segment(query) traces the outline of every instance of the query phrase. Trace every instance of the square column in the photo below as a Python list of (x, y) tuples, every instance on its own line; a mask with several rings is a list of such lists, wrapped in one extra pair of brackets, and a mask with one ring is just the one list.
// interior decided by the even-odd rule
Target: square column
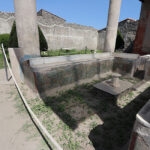
[(135, 39), (133, 52), (136, 53), (143, 55), (145, 54), (149, 54), (150, 52), (150, 41), (149, 43), (150, 35), (150, 1), (148, 0), (144, 0), (142, 4), (140, 18), (138, 28), (136, 35), (136, 39)]
[(23, 52), (23, 56), (24, 58), (28, 58), (33, 57), (40, 56), (39, 43), (39, 36), (37, 22), (36, 2), (36, 0), (14, 0), (15, 12), (16, 22), (17, 34), (19, 47)]
[(118, 22), (120, 14), (121, 0), (110, 0), (109, 9), (108, 20), (106, 34), (104, 47), (104, 51), (107, 52), (114, 52), (115, 48), (116, 40), (118, 25)]

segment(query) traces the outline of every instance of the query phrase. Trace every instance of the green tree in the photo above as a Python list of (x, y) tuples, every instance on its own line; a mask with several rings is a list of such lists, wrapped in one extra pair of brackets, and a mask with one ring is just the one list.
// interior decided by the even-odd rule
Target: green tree
[(117, 36), (115, 49), (120, 49), (124, 48), (124, 41), (122, 36), (119, 30), (117, 32)]
[(10, 34), (10, 36), (8, 44), (9, 47), (14, 48), (16, 47), (17, 49), (18, 45), (18, 41), (16, 29), (16, 24), (14, 21)]
[(0, 34), (0, 47), (3, 42), (4, 47), (6, 51), (7, 54), (8, 52), (8, 43), (10, 35), (8, 34)]
[(48, 45), (45, 37), (42, 31), (38, 25), (39, 36), (40, 44), (40, 51), (47, 51), (48, 49)]
[[(8, 45), (10, 46), (8, 47), (18, 47), (18, 41), (16, 29), (16, 24), (14, 21), (10, 35), (9, 41)], [(47, 51), (48, 47), (48, 45), (44, 35), (42, 31), (38, 25), (39, 36), (40, 50), (41, 51)]]

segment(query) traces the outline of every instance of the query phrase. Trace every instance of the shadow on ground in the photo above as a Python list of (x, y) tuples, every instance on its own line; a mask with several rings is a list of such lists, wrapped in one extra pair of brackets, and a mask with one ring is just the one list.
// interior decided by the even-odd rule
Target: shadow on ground
[(116, 102), (112, 96), (104, 93), (105, 92), (98, 92), (93, 88), (92, 84), (84, 84), (86, 85), (78, 86), (72, 90), (69, 90), (63, 93), (60, 93), (60, 96), (56, 96), (44, 98), (43, 101), (45, 102), (46, 106), (52, 108), (52, 109), (63, 121), (65, 123), (73, 130), (77, 128), (80, 122), (84, 121), (87, 118), (93, 115), (93, 114), (97, 114), (103, 121), (104, 123), (105, 124), (96, 126), (89, 134), (89, 138), (93, 144), (96, 150), (116, 150), (120, 148), (124, 145), (129, 141), (135, 119), (135, 117), (137, 113), (144, 105), (150, 98), (150, 88), (146, 89), (143, 93), (130, 102), (124, 107), (121, 110), (121, 108), (117, 106)]
[(129, 142), (130, 137), (133, 127), (136, 115), (138, 112), (146, 103), (150, 98), (150, 88), (148, 88), (141, 94), (133, 100), (126, 106), (122, 109), (120, 109), (114, 106), (114, 109), (110, 109), (109, 105), (114, 105), (108, 102), (104, 102), (105, 104), (105, 110), (98, 109), (97, 114), (103, 119), (104, 123), (103, 125), (99, 125), (91, 131), (89, 137), (93, 144), (96, 150), (116, 150), (118, 149)]

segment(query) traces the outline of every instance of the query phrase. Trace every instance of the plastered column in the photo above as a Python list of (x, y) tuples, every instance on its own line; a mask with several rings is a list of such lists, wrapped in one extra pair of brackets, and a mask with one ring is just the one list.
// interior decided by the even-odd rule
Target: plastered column
[(150, 1), (148, 0), (144, 0), (144, 2), (142, 4), (140, 18), (138, 28), (136, 35), (136, 39), (135, 39), (133, 52), (136, 53), (140, 54), (144, 55), (142, 54), (146, 54), (150, 53), (150, 41), (149, 43), (150, 35)]
[(136, 116), (136, 120), (134, 126), (131, 138), (130, 145), (128, 150), (150, 150), (150, 108), (149, 110), (150, 106), (150, 100), (149, 100), (140, 111)]
[(115, 48), (116, 40), (118, 25), (118, 22), (120, 14), (121, 0), (110, 0), (109, 9), (108, 20), (106, 34), (104, 47), (104, 51), (107, 52), (114, 52)]
[(16, 22), (17, 32), (19, 48), (21, 48), (23, 52), (24, 57), (27, 58), (33, 57), (40, 56), (39, 43), (39, 37), (37, 23), (36, 3), (36, 0), (14, 0), (15, 12)]

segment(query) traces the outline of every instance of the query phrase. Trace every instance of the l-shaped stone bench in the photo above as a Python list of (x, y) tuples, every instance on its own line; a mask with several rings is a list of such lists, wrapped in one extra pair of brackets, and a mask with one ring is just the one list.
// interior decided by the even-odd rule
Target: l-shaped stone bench
[(74, 86), (77, 85), (84, 83), (90, 82), (93, 80), (97, 80), (99, 79), (106, 74), (110, 74), (110, 76), (112, 72), (116, 72), (121, 74), (124, 75), (132, 77), (134, 73), (135, 69), (136, 62), (138, 59), (139, 55), (133, 54), (123, 54), (115, 53), (117, 54), (105, 53), (98, 53), (96, 54), (74, 55), (66, 56), (48, 57), (32, 58), (27, 61), (23, 62), (23, 69), (25, 81), (33, 90), (37, 89), (40, 94), (45, 95), (52, 95), (60, 90), (69, 89)]

